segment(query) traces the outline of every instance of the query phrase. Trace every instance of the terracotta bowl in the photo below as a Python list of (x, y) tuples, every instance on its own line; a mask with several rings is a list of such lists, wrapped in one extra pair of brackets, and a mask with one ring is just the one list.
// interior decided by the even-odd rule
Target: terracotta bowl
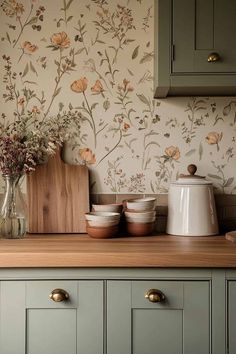
[(122, 213), (123, 208), (123, 204), (92, 204), (92, 210), (96, 212), (109, 212)]
[(146, 223), (139, 223), (127, 222), (127, 232), (132, 236), (145, 236), (149, 235), (153, 232), (155, 223), (154, 222)]
[(151, 197), (149, 198), (144, 198), (132, 199), (126, 200), (126, 207), (128, 211), (148, 211), (155, 210), (156, 204), (156, 198), (151, 198)]
[(118, 226), (102, 227), (91, 227), (87, 226), (86, 229), (88, 235), (93, 238), (103, 239), (107, 238), (111, 238), (117, 236), (118, 232)]

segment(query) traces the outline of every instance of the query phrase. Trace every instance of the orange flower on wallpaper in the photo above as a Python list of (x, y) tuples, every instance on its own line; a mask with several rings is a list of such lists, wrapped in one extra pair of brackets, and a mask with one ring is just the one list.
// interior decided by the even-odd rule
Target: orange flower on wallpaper
[(206, 140), (209, 145), (216, 145), (217, 147), (217, 151), (219, 151), (219, 143), (222, 139), (223, 135), (222, 131), (221, 133), (214, 132), (210, 132), (206, 137)]
[(15, 0), (10, 0), (8, 1), (3, 1), (1, 6), (3, 10), (7, 16), (12, 17), (14, 16), (23, 14), (24, 10), (24, 6), (23, 4), (18, 2)]
[(124, 131), (126, 131), (130, 128), (130, 124), (126, 123), (124, 123), (124, 128), (123, 126)]
[(64, 32), (54, 33), (51, 37), (51, 42), (54, 46), (62, 48), (66, 48), (70, 46), (70, 40), (67, 34), (63, 31)]
[(27, 41), (25, 41), (22, 45), (22, 49), (24, 49), (24, 51), (29, 53), (33, 53), (39, 48), (35, 45), (31, 44), (31, 42)]
[(95, 84), (93, 84), (95, 85), (91, 87), (91, 91), (95, 94), (102, 94), (104, 91), (104, 89), (100, 80), (96, 80)]
[(82, 78), (73, 82), (70, 87), (71, 87), (71, 90), (77, 93), (82, 93), (86, 91), (87, 87), (88, 81), (86, 77)]
[(32, 113), (39, 114), (40, 112), (39, 108), (37, 106), (33, 106), (32, 110), (31, 111)]
[(79, 150), (79, 154), (83, 161), (88, 164), (94, 164), (96, 163), (96, 159), (95, 155), (92, 151), (92, 150), (88, 148), (84, 148)]
[(178, 160), (180, 157), (180, 151), (178, 147), (170, 146), (171, 147), (167, 147), (165, 150), (165, 154), (169, 157), (175, 160)]

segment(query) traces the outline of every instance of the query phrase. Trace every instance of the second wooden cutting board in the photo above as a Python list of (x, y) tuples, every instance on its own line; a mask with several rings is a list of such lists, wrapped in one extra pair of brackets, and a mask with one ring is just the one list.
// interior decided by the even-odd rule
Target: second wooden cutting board
[(89, 211), (89, 175), (87, 166), (72, 165), (68, 165), (61, 160), (60, 151), (56, 155), (50, 158), (47, 164), (37, 166), (36, 171), (27, 176), (28, 221), (28, 232), (33, 233), (82, 233), (86, 232), (86, 227), (84, 213)]

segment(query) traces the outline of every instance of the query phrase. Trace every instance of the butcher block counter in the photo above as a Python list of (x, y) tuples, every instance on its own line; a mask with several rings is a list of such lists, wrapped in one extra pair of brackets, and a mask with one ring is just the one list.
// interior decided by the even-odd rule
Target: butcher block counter
[(58, 354), (148, 354), (157, 353), (216, 354), (236, 354), (235, 330), (236, 324), (236, 244), (226, 240), (224, 236), (206, 237), (183, 237), (160, 235), (145, 237), (122, 237), (111, 239), (93, 239), (85, 234), (28, 234), (26, 238), (18, 240), (0, 240), (0, 354), (39, 354), (43, 353)]
[(12, 268), (21, 267), (25, 268), (48, 267), (157, 267), (193, 267), (216, 268), (223, 267), (225, 268), (236, 267), (236, 245), (225, 239), (224, 236), (196, 237), (184, 237), (161, 235), (142, 237), (122, 237), (111, 239), (94, 239), (85, 234), (28, 234), (26, 238), (18, 240), (12, 240), (0, 239), (0, 268)]

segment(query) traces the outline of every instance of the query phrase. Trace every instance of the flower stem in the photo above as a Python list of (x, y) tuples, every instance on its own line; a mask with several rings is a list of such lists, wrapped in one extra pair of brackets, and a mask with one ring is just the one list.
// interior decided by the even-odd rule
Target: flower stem
[(19, 40), (23, 32), (25, 27), (27, 26), (29, 18), (30, 18), (33, 8), (33, 4), (31, 4), (30, 12), (29, 13), (26, 19), (24, 24), (22, 25), (20, 18), (18, 20), (20, 24), (21, 29), (19, 34), (13, 46), (13, 48), (15, 47)]
[(92, 111), (90, 107), (86, 96), (84, 91), (83, 90), (83, 95), (88, 109), (89, 113), (92, 123), (93, 129), (92, 128), (94, 135), (94, 143), (96, 149), (97, 143), (97, 139), (96, 128), (94, 120)]

